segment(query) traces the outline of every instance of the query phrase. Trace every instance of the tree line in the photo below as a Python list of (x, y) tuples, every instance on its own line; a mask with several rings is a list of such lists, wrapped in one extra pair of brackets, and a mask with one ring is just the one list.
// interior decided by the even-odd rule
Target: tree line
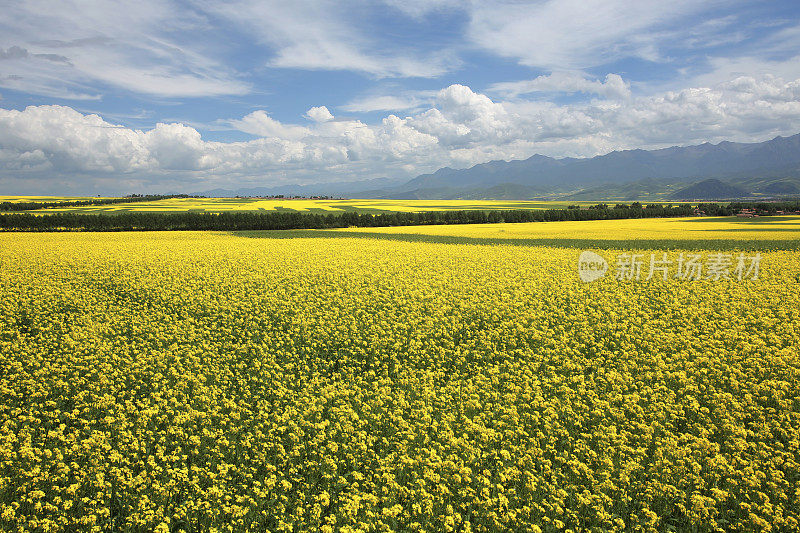
[(626, 207), (622, 208), (568, 210), (564, 209), (528, 210), (400, 212), (376, 214), (346, 212), (339, 214), (325, 214), (277, 211), (273, 212), (169, 213), (129, 212), (110, 215), (100, 214), (56, 213), (44, 215), (38, 214), (0, 214), (0, 229), (27, 231), (55, 231), (64, 230), (99, 231), (209, 230), (220, 230), (224, 231), (245, 230), (327, 229), (332, 228), (404, 226), (417, 225), (555, 221), (690, 216), (693, 208), (686, 206), (664, 206), (644, 209)]
[[(583, 209), (507, 210), (403, 212), (369, 214), (352, 212), (324, 214), (293, 212), (240, 212), (202, 213), (192, 212), (170, 213), (128, 212), (113, 215), (99, 214), (56, 213), (46, 215), (21, 213), (0, 214), (0, 230), (13, 231), (129, 231), (216, 230), (221, 231), (256, 230), (323, 229), (355, 227), (376, 227), (451, 224), (468, 224), (598, 220), (615, 219), (681, 217), (695, 215), (698, 208), (707, 215), (720, 216), (732, 215), (745, 208), (758, 210), (762, 204), (736, 202), (728, 205), (714, 204), (701, 204), (696, 208), (691, 205), (614, 205), (599, 204)], [(763, 214), (800, 210), (800, 202), (782, 202), (768, 205)]]
[(184, 198), (197, 197), (185, 194), (167, 195), (145, 195), (133, 194), (128, 196), (117, 198), (100, 198), (85, 200), (61, 201), (42, 202), (38, 201), (12, 202), (8, 201), (0, 202), (0, 211), (13, 211), (11, 212), (36, 210), (57, 207), (75, 207), (93, 205), (103, 205), (123, 203), (142, 202), (146, 202), (177, 198)]
[(726, 205), (715, 203), (702, 203), (697, 206), (700, 211), (709, 216), (730, 216), (738, 213), (745, 209), (753, 210), (755, 214), (768, 216), (777, 214), (778, 212), (793, 213), (800, 211), (800, 200), (789, 200), (791, 201), (769, 202), (732, 202)]

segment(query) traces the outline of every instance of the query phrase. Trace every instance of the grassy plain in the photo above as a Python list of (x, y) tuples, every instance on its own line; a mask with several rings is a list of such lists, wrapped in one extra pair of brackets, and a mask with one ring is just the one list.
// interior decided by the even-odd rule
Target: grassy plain
[[(800, 528), (800, 263), (796, 250), (800, 217), (764, 219), (639, 220), (304, 231), (215, 233), (205, 232), (0, 234), (0, 529), (55, 531), (163, 531), (184, 529), (230, 531), (791, 531)], [(584, 244), (612, 260), (625, 252), (736, 251), (762, 254), (759, 278), (616, 280), (612, 274), (588, 285), (578, 281), (576, 263)]]

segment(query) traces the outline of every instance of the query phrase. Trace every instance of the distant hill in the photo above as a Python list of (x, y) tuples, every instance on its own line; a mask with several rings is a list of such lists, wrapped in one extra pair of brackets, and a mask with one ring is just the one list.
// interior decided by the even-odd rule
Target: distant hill
[(265, 187), (256, 187), (233, 189), (215, 189), (198, 192), (194, 194), (211, 197), (260, 196), (268, 196), (281, 195), (290, 196), (294, 195), (303, 196), (351, 196), (354, 192), (363, 191), (369, 189), (376, 191), (380, 191), (403, 184), (405, 180), (392, 179), (384, 177), (358, 181), (338, 182), (311, 184), (290, 184)]
[[(299, 194), (402, 199), (494, 199), (657, 200), (697, 193), (696, 199), (722, 195), (732, 198), (745, 197), (769, 197), (798, 194), (800, 190), (800, 134), (789, 137), (779, 137), (760, 143), (737, 143), (725, 141), (719, 143), (651, 150), (642, 149), (618, 151), (590, 158), (553, 158), (537, 154), (525, 160), (487, 162), (465, 169), (443, 168), (429, 174), (424, 174), (405, 182), (382, 178), (360, 182), (293, 185), (225, 191), (229, 195)], [(714, 179), (715, 183), (707, 183), (699, 189), (690, 189), (691, 185)]]
[(492, 187), (500, 184), (513, 183), (539, 190), (550, 191), (594, 187), (607, 183), (621, 184), (651, 179), (680, 179), (690, 182), (711, 178), (743, 178), (755, 175), (777, 177), (785, 175), (800, 177), (800, 134), (789, 137), (780, 137), (761, 143), (734, 143), (725, 141), (715, 145), (707, 143), (695, 146), (669, 148), (657, 150), (626, 150), (586, 159), (567, 158), (556, 159), (540, 155), (517, 161), (495, 161), (460, 170), (446, 168), (412, 179), (396, 191), (451, 187), (461, 188)]
[(800, 187), (794, 183), (787, 181), (776, 181), (771, 183), (770, 183), (760, 189), (760, 193), (761, 192), (768, 194), (785, 194), (800, 193)]
[(746, 190), (724, 183), (717, 179), (708, 179), (679, 190), (674, 193), (670, 198), (674, 200), (722, 200), (742, 198), (749, 194)]

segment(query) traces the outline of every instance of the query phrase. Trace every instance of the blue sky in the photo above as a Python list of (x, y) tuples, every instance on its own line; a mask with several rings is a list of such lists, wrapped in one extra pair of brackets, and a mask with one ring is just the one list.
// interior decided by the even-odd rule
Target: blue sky
[(357, 180), (381, 177), (404, 179), (445, 166), (464, 167), (495, 159), (518, 159), (539, 153), (555, 157), (596, 155), (618, 149), (649, 148), (726, 140), (759, 141), (800, 131), (800, 5), (796, 1), (774, 2), (607, 0), (517, 2), (409, 1), (180, 2), (139, 0), (135, 3), (29, 1), (6, 7), (0, 17), (0, 194), (155, 192)]

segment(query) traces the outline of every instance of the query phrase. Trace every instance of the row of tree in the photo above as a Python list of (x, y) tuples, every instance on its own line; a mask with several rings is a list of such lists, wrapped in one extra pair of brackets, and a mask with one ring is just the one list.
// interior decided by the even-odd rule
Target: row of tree
[(296, 212), (280, 212), (166, 213), (126, 212), (112, 215), (96, 214), (55, 213), (46, 215), (36, 214), (0, 214), (0, 229), (26, 231), (56, 231), (63, 230), (108, 231), (197, 230), (265, 230), (310, 229), (448, 224), (468, 224), (514, 222), (531, 222), (689, 216), (693, 213), (690, 206), (663, 207), (656, 209), (626, 208), (568, 210), (564, 209), (525, 210), (404, 212), (376, 214), (364, 214), (353, 212), (338, 214), (311, 214)]
[[(614, 219), (681, 217), (694, 215), (696, 211), (692, 205), (666, 205), (652, 204), (645, 206), (618, 205), (611, 207), (599, 204), (586, 209), (510, 210), (403, 212), (372, 214), (349, 212), (338, 214), (324, 214), (292, 212), (277, 212), (169, 213), (128, 212), (113, 215), (60, 213), (48, 214), (0, 214), (0, 230), (21, 231), (145, 231), (168, 230), (218, 230), (223, 231), (256, 230), (321, 229), (355, 227), (375, 227), (450, 224), (478, 224), (485, 223), (571, 221)], [(763, 214), (800, 211), (800, 202), (785, 202), (773, 204), (738, 203), (727, 204), (701, 204), (698, 209), (708, 215), (729, 216), (746, 209), (762, 210)]]
[(36, 210), (57, 207), (76, 207), (92, 205), (102, 205), (137, 202), (147, 202), (175, 198), (184, 198), (195, 197), (186, 194), (170, 195), (145, 195), (133, 194), (128, 196), (116, 198), (95, 198), (87, 200), (58, 201), (42, 202), (37, 201), (15, 202), (5, 201), (0, 203), (0, 211), (14, 212)]
[(698, 205), (698, 210), (709, 216), (729, 216), (737, 214), (746, 209), (751, 210), (756, 214), (763, 215), (774, 215), (781, 212), (786, 213), (795, 213), (800, 211), (800, 200), (794, 200), (792, 201), (770, 202), (732, 202), (726, 205), (715, 203), (702, 203)]

